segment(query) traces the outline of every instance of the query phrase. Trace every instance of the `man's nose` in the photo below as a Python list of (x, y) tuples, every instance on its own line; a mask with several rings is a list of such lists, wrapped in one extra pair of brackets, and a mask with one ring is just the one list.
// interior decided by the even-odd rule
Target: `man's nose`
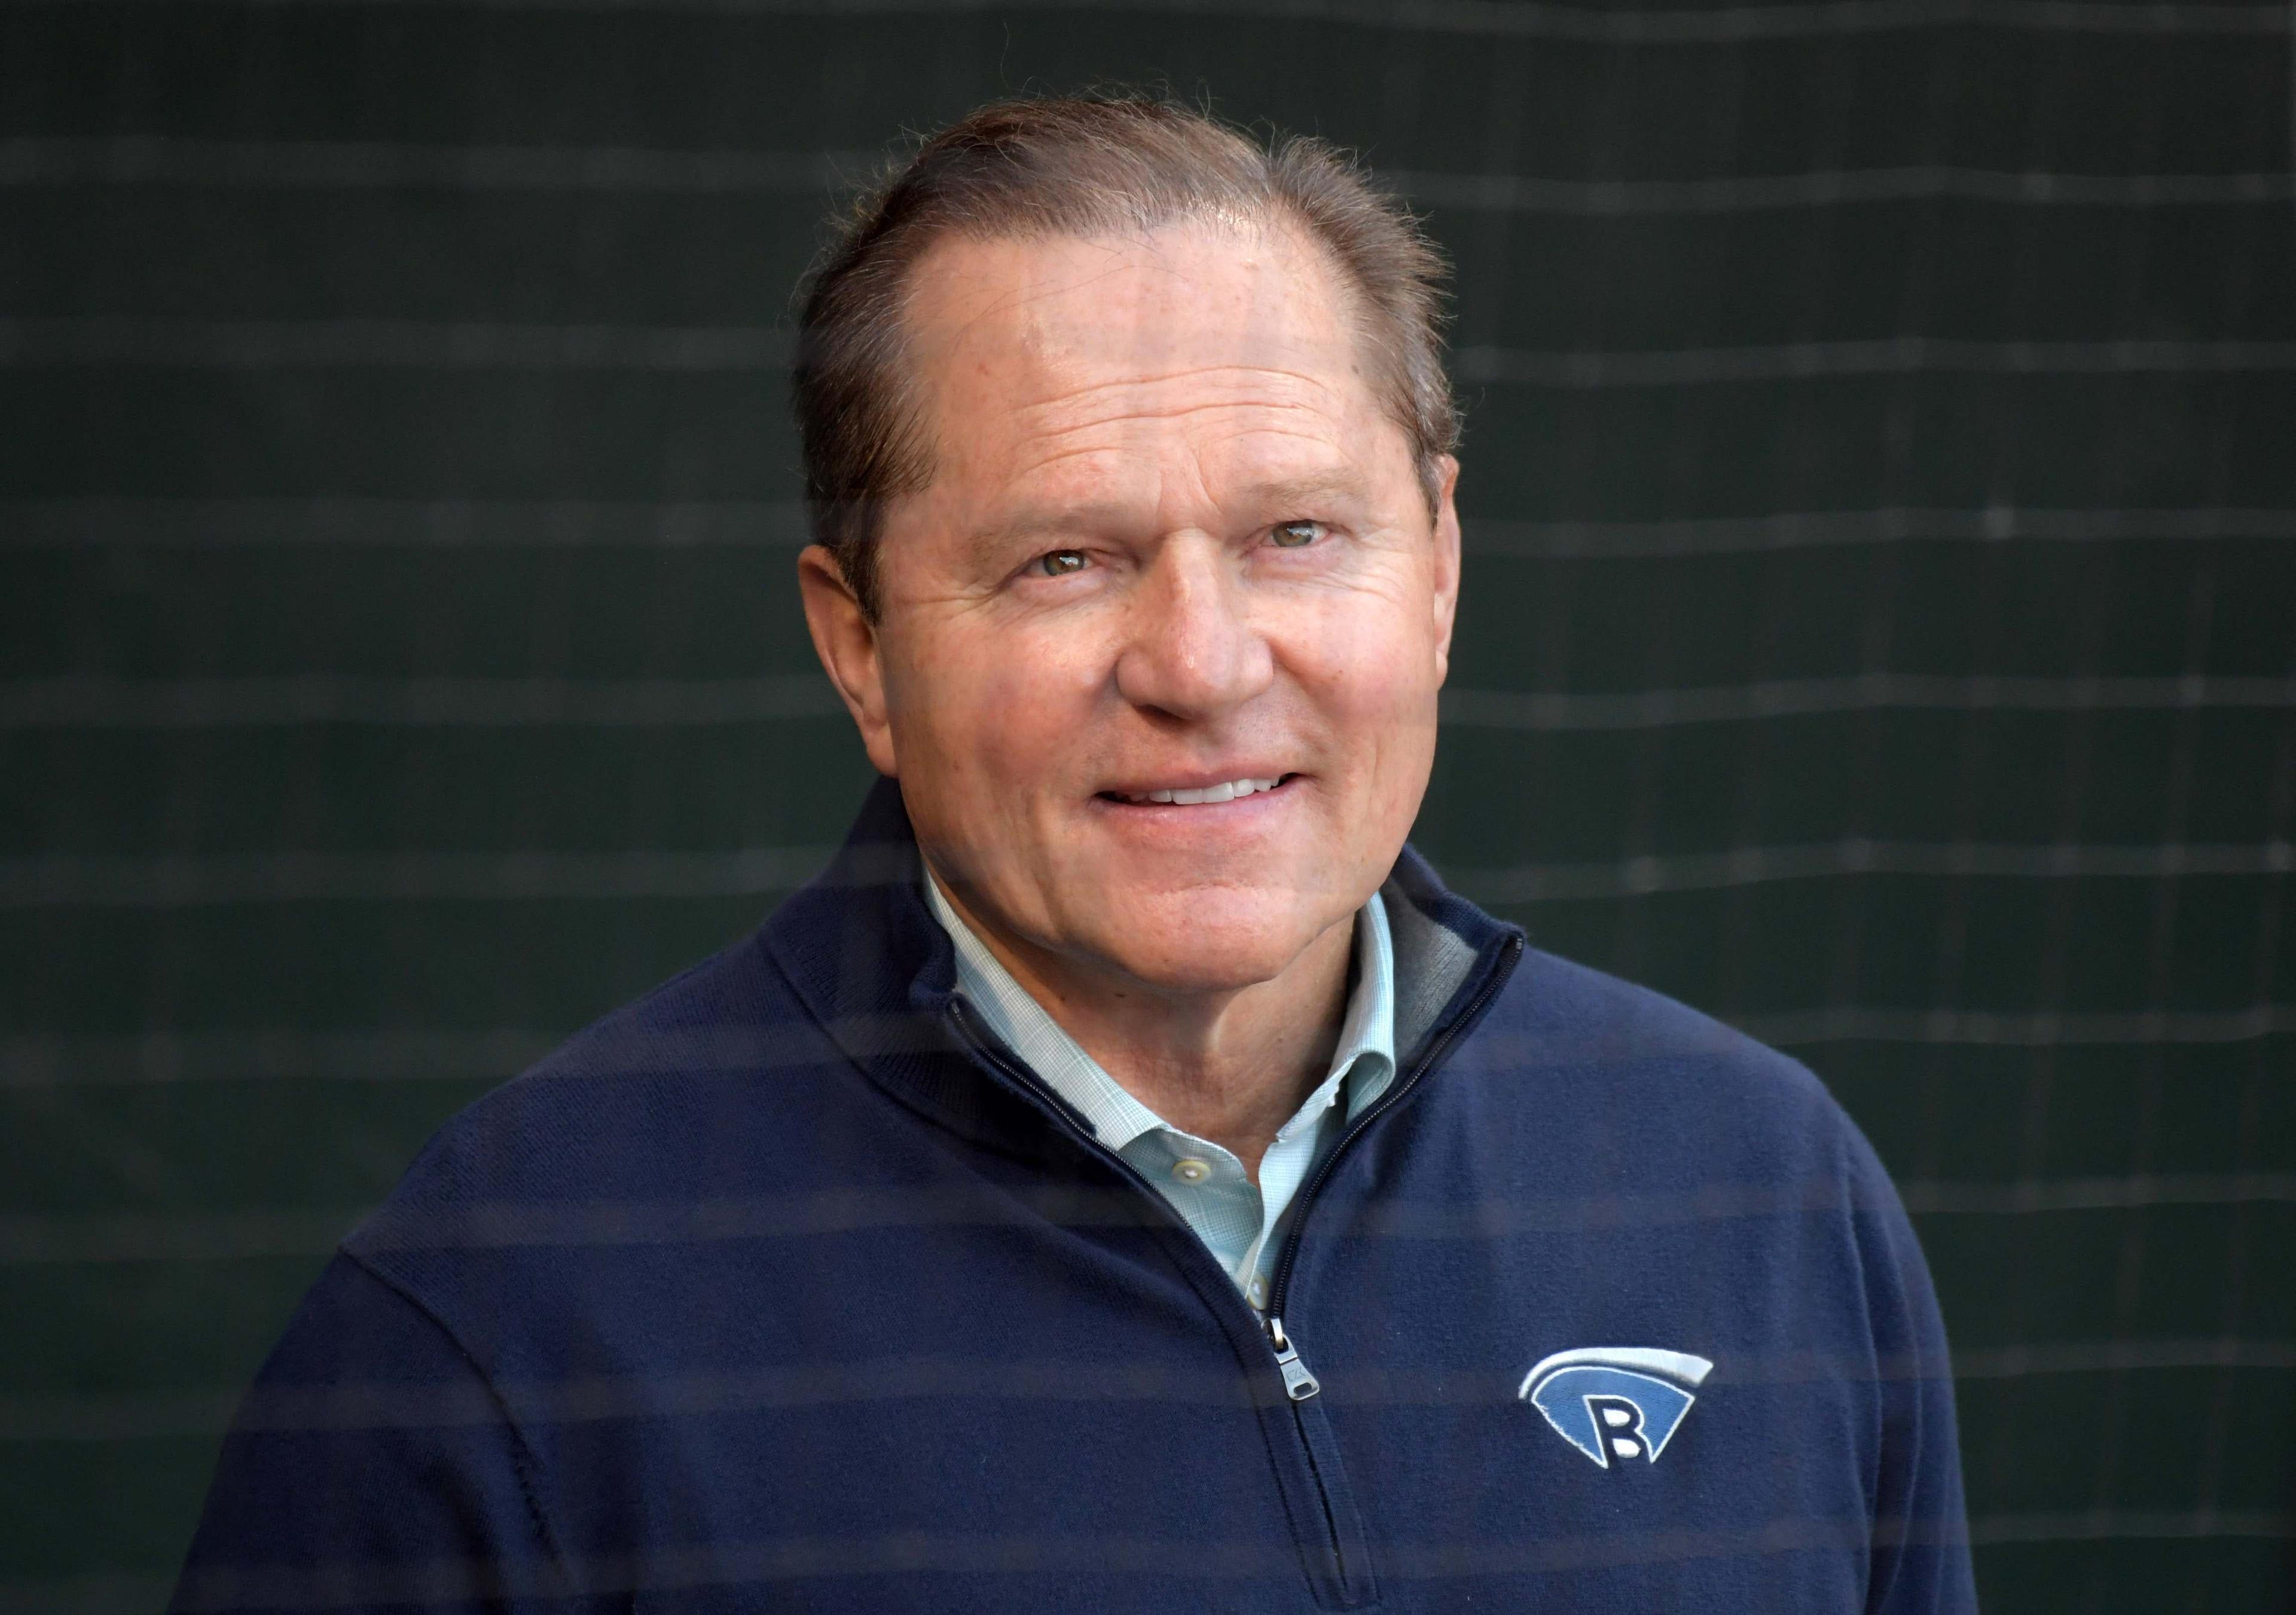
[(1209, 539), (1184, 536), (1167, 541), (1133, 592), (1126, 640), (1115, 668), (1119, 690), (1134, 704), (1191, 721), (1214, 717), (1249, 701), (1269, 686), (1275, 674), (1272, 652), (1261, 628), (1250, 619), (1248, 587), (1222, 546)]

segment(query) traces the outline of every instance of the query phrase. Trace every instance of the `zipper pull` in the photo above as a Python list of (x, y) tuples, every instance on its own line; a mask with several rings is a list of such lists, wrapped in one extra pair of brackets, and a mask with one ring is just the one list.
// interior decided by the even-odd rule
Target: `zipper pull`
[(1270, 1316), (1267, 1320), (1267, 1329), (1287, 1394), (1293, 1402), (1303, 1402), (1319, 1393), (1319, 1382), (1300, 1359), (1298, 1350), (1286, 1335), (1281, 1318)]

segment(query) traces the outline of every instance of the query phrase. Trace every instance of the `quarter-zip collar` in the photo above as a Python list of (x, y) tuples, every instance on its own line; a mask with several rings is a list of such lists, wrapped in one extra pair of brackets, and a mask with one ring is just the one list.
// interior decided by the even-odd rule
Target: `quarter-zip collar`
[[(923, 866), (897, 781), (881, 780), (873, 787), (843, 846), (822, 873), (783, 905), (758, 932), (758, 941), (816, 1021), (849, 1058), (901, 1103), (965, 1137), (1007, 1152), (1039, 1157), (1068, 1147), (1048, 1137), (1041, 1111), (1049, 1103), (1090, 1136), (1090, 1126), (1046, 1087), (1018, 1094), (973, 1059), (945, 1014), (958, 977), (954, 945), (926, 904)], [(1395, 1043), (1399, 1070), (1411, 1071), (1434, 1038), (1467, 1007), (1479, 986), (1521, 933), (1446, 889), (1425, 860), (1406, 846), (1382, 888), (1396, 959)]]

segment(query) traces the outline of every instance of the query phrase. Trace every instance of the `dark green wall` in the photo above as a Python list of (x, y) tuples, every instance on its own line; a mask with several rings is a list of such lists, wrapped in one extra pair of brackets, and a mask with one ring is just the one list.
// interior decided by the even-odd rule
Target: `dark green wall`
[(1475, 0), (1087, 4), (284, 4), (0, 7), (0, 1607), (137, 1611), (162, 1597), (234, 1395), (327, 1249), (443, 1117), (574, 1027), (750, 926), (840, 830), (865, 770), (804, 645), (789, 581), (799, 526), (780, 365), (787, 297), (840, 176), (994, 92), (1153, 75), (1229, 112), (1358, 144), (1423, 207), (1458, 261), (1470, 575), (1448, 727), (1420, 840), (1461, 882), (1559, 951), (1646, 980), (1786, 1045), (1827, 1077), (1898, 1176), (1931, 1255), (1957, 1348), (1980, 1574), (1995, 1611), (2254, 1611), (2278, 1607), (2296, 1459), (2296, 971), (2289, 891), (2296, 746), (2296, 245), (2286, 7), (2047, 0), (1838, 0), (1658, 12)]

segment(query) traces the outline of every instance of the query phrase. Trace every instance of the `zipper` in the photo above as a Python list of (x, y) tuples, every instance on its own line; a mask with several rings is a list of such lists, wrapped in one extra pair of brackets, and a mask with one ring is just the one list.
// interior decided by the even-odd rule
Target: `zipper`
[[(1282, 1331), (1281, 1319), (1269, 1316), (1263, 1329), (1290, 1403), (1300, 1468), (1289, 1480), (1281, 1463), (1277, 1466), (1278, 1490), (1308, 1570), (1310, 1587), (1319, 1607), (1341, 1611), (1360, 1608), (1376, 1598), (1367, 1575), (1361, 1523), (1343, 1489), (1336, 1499), (1337, 1456), (1320, 1414), (1300, 1406), (1321, 1389)], [(979, 1058), (1013, 1083), (1061, 1129), (1147, 1195), (1165, 1220), (1185, 1237), (1186, 1248), (1218, 1274), (1218, 1285), (1250, 1311), (1230, 1275), (1219, 1268), (1199, 1237), (1152, 1184), (1070, 1115), (1027, 1069), (1007, 1056), (992, 1035), (972, 1025), (972, 1012), (962, 996), (952, 996), (947, 1012), (962, 1037)], [(1320, 1526), (1322, 1540), (1310, 1542), (1310, 1521)]]
[[(1309, 1212), (1345, 1152), (1382, 1115), (1396, 1106), (1431, 1071), (1459, 1037), (1471, 1029), (1511, 976), (1525, 948), (1523, 936), (1510, 937), (1505, 955), (1470, 1004), (1440, 1034), (1402, 1080), (1393, 1085), (1376, 1104), (1353, 1121), (1294, 1197), (1291, 1224), (1269, 1290), (1267, 1311), (1274, 1340), (1280, 1332), (1280, 1317)], [(1309, 1373), (1307, 1397), (1315, 1394), (1315, 1381)]]
[(1289, 1340), (1280, 1317), (1272, 1314), (1266, 1319), (1266, 1332), (1275, 1353), (1277, 1365), (1282, 1374), (1287, 1396), (1295, 1403), (1305, 1401), (1319, 1393), (1320, 1383), (1300, 1360), (1296, 1348)]
[[(1349, 1496), (1334, 1496), (1331, 1477), (1337, 1470), (1339, 1457), (1322, 1413), (1304, 1406), (1320, 1393), (1320, 1382), (1301, 1357), (1283, 1323), (1281, 1312), (1308, 1215), (1341, 1157), (1374, 1122), (1409, 1094), (1474, 1023), (1510, 978), (1525, 948), (1524, 939), (1517, 934), (1483, 986), (1409, 1070), (1374, 1107), (1349, 1125), (1292, 1202), (1292, 1225), (1275, 1269), (1262, 1330), (1283, 1385), (1323, 1511), (1335, 1600), (1317, 1599), (1339, 1608), (1355, 1607), (1377, 1597), (1365, 1565), (1351, 1562), (1344, 1544), (1352, 1539), (1360, 1553), (1364, 1530)], [(1021, 1088), (1066, 1133), (1139, 1188), (1198, 1250), (1201, 1241), (1151, 1182), (1070, 1115), (1027, 1069), (1010, 1058), (993, 1037), (971, 1024), (972, 1012), (962, 995), (952, 995), (947, 1012), (975, 1054)], [(1232, 1293), (1234, 1280), (1222, 1270), (1220, 1283)]]
[[(1290, 1399), (1298, 1404), (1318, 1395), (1321, 1384), (1301, 1358), (1283, 1324), (1282, 1311), (1308, 1215), (1343, 1154), (1378, 1119), (1398, 1104), (1438, 1065), (1453, 1044), (1472, 1026), (1511, 977), (1525, 949), (1524, 938), (1511, 937), (1502, 959), (1465, 1009), (1446, 1028), (1408, 1072), (1370, 1110), (1353, 1121), (1294, 1198), (1291, 1224), (1270, 1287), (1264, 1330)], [(1033, 1074), (1009, 1059), (992, 1037), (970, 1024), (972, 1011), (963, 996), (951, 996), (947, 1011), (975, 1053), (1041, 1103), (1048, 1100)], [(1198, 1238), (1161, 1194), (1141, 1173), (1072, 1120), (1056, 1103), (1044, 1103), (1043, 1107), (1063, 1129), (1143, 1190), (1165, 1215), (1193, 1239)]]

